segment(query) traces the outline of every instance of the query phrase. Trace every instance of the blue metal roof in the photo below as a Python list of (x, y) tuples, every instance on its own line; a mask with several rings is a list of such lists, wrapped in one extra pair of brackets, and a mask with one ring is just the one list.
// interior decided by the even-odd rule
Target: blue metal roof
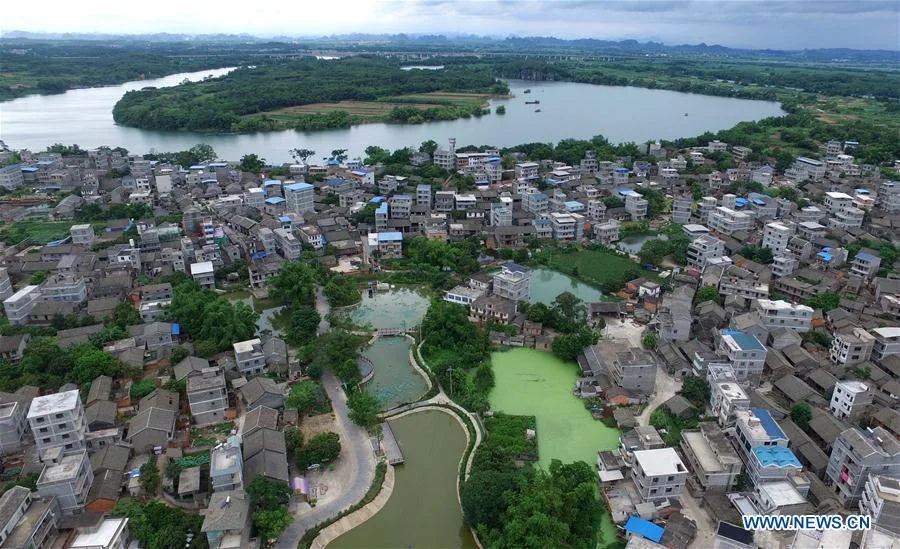
[(22, 172), (30, 173), (34, 173), (39, 171), (39, 168), (35, 167), (27, 166), (23, 166), (21, 169)]
[(739, 208), (743, 207), (747, 205), (749, 201), (745, 198), (741, 197), (737, 197), (735, 200), (735, 206)]
[(380, 196), (376, 196), (369, 200), (368, 203), (375, 204), (379, 204), (385, 201), (385, 198)]
[(871, 254), (866, 252), (861, 251), (856, 254), (856, 257), (862, 259), (866, 261), (874, 261), (878, 259), (877, 257)]
[(824, 260), (824, 261), (828, 262), (832, 261), (833, 257), (832, 254), (822, 251), (823, 252), (818, 252), (817, 256)]
[(870, 194), (871, 191), (867, 189), (863, 188), (858, 188), (854, 191), (858, 194)]
[(292, 192), (296, 192), (308, 190), (313, 190), (313, 185), (306, 183), (292, 183), (294, 184), (285, 185), (285, 189)]
[(376, 208), (376, 213), (379, 214), (383, 214), (387, 215), (388, 211), (388, 207), (387, 203), (381, 203), (377, 209)]
[(566, 201), (565, 204), (567, 208), (583, 208), (584, 206), (585, 205), (578, 201)]
[(285, 202), (285, 199), (281, 197), (272, 197), (265, 200), (265, 203), (272, 205), (283, 203)]
[(547, 199), (547, 195), (539, 192), (540, 193), (534, 193), (533, 192), (532, 197), (539, 199)]
[(524, 273), (531, 272), (529, 268), (514, 262), (506, 262), (502, 265), (508, 270), (514, 272)]
[(780, 467), (793, 467), (802, 468), (802, 466), (793, 452), (787, 448), (779, 446), (762, 446), (752, 449), (754, 453), (762, 466), (767, 467), (773, 466)]
[(392, 231), (390, 232), (382, 232), (378, 233), (378, 241), (403, 241), (402, 232)]
[(355, 170), (351, 171), (351, 174), (358, 176), (363, 176), (367, 175), (368, 172), (364, 170)]
[(181, 325), (177, 323), (173, 323), (171, 326), (171, 335), (180, 335), (181, 331)]
[(433, 186), (426, 184), (420, 184), (416, 186), (417, 191), (421, 190), (422, 191), (430, 191), (432, 187)]
[(394, 199), (402, 199), (411, 200), (411, 196), (406, 194), (397, 194), (392, 197)]
[(755, 416), (759, 419), (768, 436), (774, 439), (786, 439), (788, 438), (772, 417), (770, 413), (764, 408), (755, 407), (750, 409)]
[(757, 205), (762, 206), (766, 205), (766, 203), (764, 200), (756, 198), (757, 199), (753, 199), (753, 203)]
[(629, 533), (636, 534), (657, 543), (661, 540), (664, 532), (663, 528), (651, 522), (636, 516), (630, 516), (624, 526), (624, 530)]
[(282, 183), (278, 180), (267, 180), (263, 182), (263, 187), (271, 186), (275, 185), (279, 185)]
[(830, 252), (833, 248), (829, 246), (826, 246), (822, 248), (823, 253), (824, 252)]
[(278, 218), (279, 222), (284, 223), (289, 223), (292, 221), (291, 217), (287, 216), (279, 216)]
[(742, 350), (763, 350), (764, 348), (760, 342), (752, 335), (745, 332), (733, 330), (723, 330), (721, 333), (732, 337), (735, 342), (739, 345)]
[(202, 170), (206, 169), (206, 166), (204, 165), (193, 165), (188, 168), (191, 170)]

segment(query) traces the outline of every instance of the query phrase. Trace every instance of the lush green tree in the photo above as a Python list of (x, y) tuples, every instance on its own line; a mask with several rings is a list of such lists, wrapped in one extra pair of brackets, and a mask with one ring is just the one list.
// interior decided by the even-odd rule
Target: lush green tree
[(486, 394), (495, 386), (495, 376), (492, 367), (488, 364), (483, 364), (476, 369), (473, 379), (474, 387), (479, 391)]
[(599, 336), (587, 326), (583, 326), (577, 330), (568, 334), (564, 334), (557, 336), (553, 342), (552, 347), (553, 354), (564, 360), (575, 360), (584, 348), (597, 343)]
[(474, 528), (481, 526), (490, 529), (500, 528), (503, 524), (502, 518), (507, 506), (506, 501), (507, 494), (517, 489), (518, 473), (511, 471), (500, 471), (475, 469), (464, 483), (461, 495), (461, 499), (464, 516), (467, 525)]
[(289, 151), (291, 155), (294, 159), (302, 164), (306, 164), (308, 158), (316, 154), (314, 150), (303, 148), (296, 148)]
[(418, 149), (420, 153), (421, 152), (427, 153), (429, 156), (433, 156), (434, 152), (438, 149), (438, 144), (433, 140), (427, 140), (422, 142)]
[(286, 339), (291, 345), (300, 346), (310, 342), (315, 338), (321, 318), (315, 307), (304, 305), (296, 308), (292, 311), (286, 335)]
[[(137, 540), (148, 549), (168, 549), (174, 547), (184, 547), (188, 549), (207, 549), (207, 537), (200, 532), (204, 517), (197, 514), (188, 513), (154, 499), (145, 504), (131, 498), (123, 498), (118, 501), (112, 513), (115, 516), (129, 517), (129, 529)], [(189, 535), (192, 540), (189, 545), (185, 545)]]
[(323, 401), (325, 397), (321, 387), (318, 382), (311, 380), (306, 380), (292, 386), (286, 402), (288, 407), (295, 408), (303, 414)]
[(73, 368), (67, 377), (73, 382), (79, 384), (89, 383), (98, 376), (103, 375), (115, 376), (118, 372), (118, 361), (112, 356), (100, 350), (88, 343), (83, 343), (70, 348), (68, 352), (73, 362)]
[(307, 264), (297, 261), (290, 261), (284, 263), (277, 273), (269, 280), (268, 287), (271, 295), (286, 305), (290, 305), (296, 307), (302, 305), (315, 305), (316, 272)]
[(701, 408), (709, 401), (710, 395), (710, 386), (706, 379), (688, 374), (683, 380), (681, 393), (686, 399), (690, 401), (696, 406)]
[(365, 149), (366, 158), (364, 160), (364, 164), (368, 165), (383, 164), (387, 163), (390, 159), (391, 155), (389, 151), (377, 146), (370, 146)]
[(641, 341), (642, 347), (646, 349), (655, 349), (657, 344), (657, 335), (651, 332), (647, 332), (642, 336)]
[(294, 520), (294, 516), (285, 506), (276, 508), (257, 510), (253, 515), (253, 523), (259, 536), (266, 540), (276, 540), (282, 533)]
[(139, 479), (141, 487), (145, 494), (152, 497), (157, 493), (161, 485), (161, 478), (155, 456), (140, 467), (140, 475)]
[(638, 253), (638, 256), (642, 264), (646, 265), (648, 264), (656, 266), (660, 265), (665, 256), (671, 252), (671, 245), (666, 241), (656, 239), (652, 239), (645, 242)]
[(199, 143), (188, 150), (196, 158), (198, 162), (205, 163), (216, 159), (217, 155), (213, 147), (205, 143)]
[(246, 154), (241, 157), (239, 167), (241, 171), (258, 174), (266, 167), (266, 160), (255, 154)]
[(263, 509), (270, 509), (288, 505), (290, 501), (292, 492), (288, 484), (279, 480), (272, 479), (262, 475), (257, 475), (247, 487), (247, 493), (249, 494), (251, 504)]
[(791, 419), (803, 430), (807, 430), (809, 427), (809, 422), (812, 418), (812, 413), (810, 405), (804, 401), (800, 401), (793, 406), (790, 413)]
[(35, 285), (39, 285), (43, 283), (47, 279), (48, 275), (48, 271), (37, 271), (32, 274), (30, 284)]
[(381, 405), (377, 398), (362, 389), (358, 389), (348, 397), (349, 418), (356, 424), (365, 428), (370, 428), (375, 426), (378, 422)]
[(111, 320), (114, 325), (124, 328), (128, 326), (143, 324), (143, 320), (140, 315), (139, 311), (133, 307), (129, 302), (120, 302), (115, 306)]
[(539, 302), (529, 305), (527, 312), (527, 317), (529, 321), (541, 323), (548, 326), (552, 326), (555, 325), (555, 317), (554, 312), (544, 303)]
[(718, 302), (720, 298), (720, 294), (716, 286), (704, 286), (697, 291), (694, 297), (694, 302), (699, 303), (707, 301), (714, 301)]
[(550, 309), (553, 314), (553, 319), (554, 327), (563, 332), (568, 333), (573, 332), (584, 326), (586, 322), (586, 309), (583, 301), (572, 293), (567, 291), (558, 295), (554, 300)]
[(314, 436), (305, 444), (300, 449), (297, 453), (297, 464), (299, 469), (303, 470), (314, 464), (323, 464), (328, 463), (336, 459), (339, 455), (341, 450), (340, 437), (337, 433), (329, 432), (325, 432)]
[(808, 298), (803, 301), (804, 304), (815, 309), (820, 309), (827, 312), (828, 311), (838, 308), (840, 304), (840, 295), (836, 293), (824, 293)]
[(114, 341), (129, 338), (129, 333), (123, 328), (115, 324), (104, 328), (99, 332), (90, 336), (90, 340), (91, 344), (101, 349), (107, 342)]
[(741, 255), (753, 261), (764, 264), (770, 264), (775, 260), (771, 249), (766, 247), (745, 246), (740, 249), (740, 255)]
[(340, 380), (350, 386), (359, 381), (359, 371), (356, 360), (359, 350), (365, 342), (366, 338), (348, 331), (339, 329), (333, 329), (312, 341), (309, 359), (308, 372), (315, 377), (327, 369), (331, 369)]

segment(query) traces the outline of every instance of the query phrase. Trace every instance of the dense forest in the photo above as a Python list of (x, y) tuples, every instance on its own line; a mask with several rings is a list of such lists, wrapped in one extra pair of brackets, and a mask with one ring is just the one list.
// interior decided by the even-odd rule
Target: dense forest
[(496, 82), (489, 66), (470, 63), (436, 71), (402, 70), (400, 61), (360, 56), (335, 60), (301, 59), (239, 69), (221, 78), (203, 82), (187, 83), (171, 88), (151, 89), (129, 92), (115, 105), (113, 115), (116, 123), (148, 129), (163, 130), (224, 131), (270, 128), (248, 128), (241, 125), (241, 117), (265, 112), (285, 107), (348, 100), (374, 100), (397, 95), (442, 91), (504, 93), (508, 90), (504, 84)]
[(249, 58), (246, 53), (211, 47), (167, 45), (141, 46), (102, 42), (61, 42), (12, 43), (5, 41), (0, 46), (0, 100), (7, 100), (31, 94), (45, 94), (60, 93), (73, 88), (109, 85), (146, 78), (157, 78), (177, 73), (233, 66), (247, 62)]

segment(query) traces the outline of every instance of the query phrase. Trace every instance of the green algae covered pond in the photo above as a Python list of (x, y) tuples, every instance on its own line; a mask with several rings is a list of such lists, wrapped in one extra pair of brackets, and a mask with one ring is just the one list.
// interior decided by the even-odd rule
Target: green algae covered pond
[(365, 386), (365, 390), (379, 400), (382, 410), (388, 410), (404, 404), (412, 402), (423, 396), (427, 390), (427, 382), (410, 364), (409, 360), (410, 340), (405, 337), (379, 337), (377, 341), (363, 352), (363, 356), (374, 364), (374, 377)]
[(415, 413), (391, 420), (390, 424), (403, 451), (406, 462), (396, 467), (394, 489), (386, 505), (369, 520), (338, 538), (328, 545), (328, 549), (392, 549), (397, 548), (474, 549), (475, 545), (468, 528), (464, 526), (462, 512), (457, 498), (456, 489), (458, 466), (466, 445), (465, 432), (455, 418), (441, 411), (430, 410)]
[[(491, 359), (495, 377), (495, 385), (489, 397), (491, 409), (511, 414), (532, 415), (536, 417), (539, 466), (548, 469), (552, 459), (558, 459), (563, 462), (584, 461), (595, 468), (597, 450), (609, 450), (615, 448), (619, 441), (619, 431), (594, 420), (579, 398), (572, 394), (578, 374), (578, 365), (560, 360), (552, 354), (532, 349), (519, 348), (506, 351), (494, 352)], [(615, 541), (616, 530), (609, 515), (605, 513), (601, 525), (601, 544), (605, 546)]]
[(529, 303), (536, 303), (540, 302), (549, 305), (560, 294), (568, 291), (585, 302), (597, 302), (607, 300), (601, 291), (577, 280), (567, 275), (550, 269), (537, 268), (532, 270), (532, 277), (529, 295)]

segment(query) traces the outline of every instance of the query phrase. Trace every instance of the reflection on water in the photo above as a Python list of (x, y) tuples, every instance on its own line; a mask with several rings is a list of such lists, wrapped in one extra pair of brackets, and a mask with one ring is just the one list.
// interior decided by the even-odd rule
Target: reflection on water
[(409, 363), (410, 340), (405, 337), (380, 337), (373, 345), (365, 350), (362, 354), (374, 365), (375, 371), (374, 377), (365, 386), (366, 391), (376, 397), (382, 405), (382, 410), (388, 410), (406, 403), (412, 402), (421, 397), (427, 391), (427, 383), (424, 379)]
[(361, 303), (351, 312), (351, 318), (354, 323), (361, 325), (368, 325), (376, 329), (399, 329), (404, 330), (411, 329), (419, 325), (424, 317), (429, 305), (429, 299), (414, 290), (404, 288), (383, 292), (375, 292), (371, 293), (367, 290), (363, 291)]
[(539, 268), (532, 271), (532, 278), (529, 299), (531, 303), (541, 302), (549, 305), (560, 294), (567, 291), (572, 293), (587, 303), (605, 300), (601, 291), (580, 282), (564, 274), (552, 270)]

